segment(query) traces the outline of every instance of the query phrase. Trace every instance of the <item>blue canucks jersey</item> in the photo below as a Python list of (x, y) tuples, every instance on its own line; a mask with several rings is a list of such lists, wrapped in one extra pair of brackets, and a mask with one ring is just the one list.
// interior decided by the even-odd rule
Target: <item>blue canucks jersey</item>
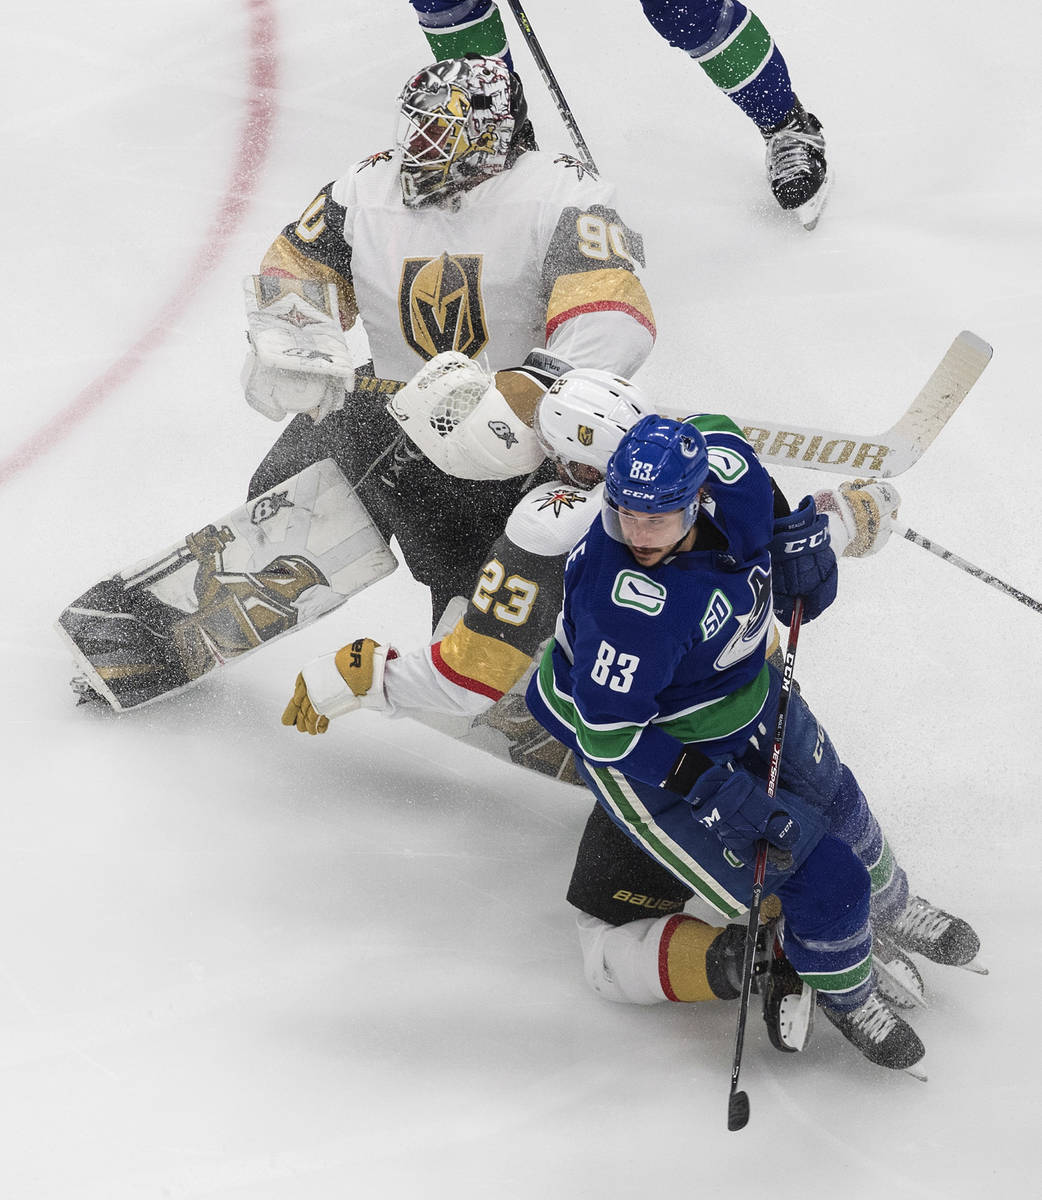
[(773, 490), (770, 478), (735, 425), (724, 417), (691, 418), (705, 436), (709, 455), (709, 496), (699, 513), (695, 546), (649, 568), (641, 568), (625, 546), (608, 536), (599, 517), (571, 553), (566, 569), (564, 602), (555, 634), (527, 691), (529, 708), (544, 727), (594, 766), (612, 766), (626, 775), (656, 786), (665, 780), (685, 744), (695, 743), (712, 758), (742, 751), (767, 701), (770, 682), (764, 659), (772, 618), (769, 544), (773, 529)]

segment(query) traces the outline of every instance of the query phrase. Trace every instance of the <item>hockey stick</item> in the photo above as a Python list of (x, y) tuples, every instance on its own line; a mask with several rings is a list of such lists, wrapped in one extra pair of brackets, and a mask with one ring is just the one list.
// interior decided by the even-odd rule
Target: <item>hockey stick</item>
[[(765, 838), (758, 841), (743, 961), (740, 1000), (728, 1108), (728, 1131), (743, 1129), (749, 1120), (750, 1108), (747, 1092), (737, 1090), (752, 980), (756, 942), (765, 881), (769, 846)], [(794, 664), (800, 627), (803, 616), (803, 598), (798, 596), (795, 600), (789, 631), (777, 716), (775, 736), (771, 754), (766, 790), (769, 798), (773, 798), (777, 789), (788, 707), (793, 681)]]
[(581, 159), (583, 165), (596, 174), (597, 168), (591, 153), (578, 127), (571, 109), (558, 83), (519, 0), (508, 0), (509, 6), (529, 49)]
[(815, 469), (843, 474), (853, 473), (862, 478), (886, 478), (902, 474), (918, 460), (956, 410), (992, 358), (992, 347), (970, 330), (959, 333), (907, 411), (892, 428), (874, 436), (796, 426), (783, 426), (764, 421), (737, 420), (762, 462)]
[(1011, 597), (1037, 612), (1042, 613), (1042, 602), (1027, 595), (1016, 588), (941, 546), (915, 530), (895, 523), (891, 527), (893, 532), (920, 547), (936, 555), (954, 566)]
[[(993, 348), (972, 332), (964, 331), (959, 334), (907, 410), (892, 428), (877, 436), (791, 425), (784, 426), (740, 417), (734, 418), (762, 462), (853, 475), (862, 478), (887, 478), (897, 476), (915, 464), (949, 420), (990, 361)], [(390, 397), (406, 383), (367, 375), (361, 380), (359, 390), (376, 391)]]

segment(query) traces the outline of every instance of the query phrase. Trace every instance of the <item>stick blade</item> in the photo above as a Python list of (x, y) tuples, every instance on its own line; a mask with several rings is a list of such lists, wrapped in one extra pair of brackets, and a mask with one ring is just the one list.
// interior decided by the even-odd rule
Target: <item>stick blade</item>
[(960, 405), (992, 358), (992, 347), (978, 335), (966, 330), (959, 333), (905, 414), (890, 429), (874, 435), (793, 425), (783, 426), (768, 420), (739, 419), (744, 435), (763, 463), (799, 467), (866, 478), (887, 478), (902, 474), (919, 459)]
[(728, 1106), (728, 1117), (727, 1126), (729, 1131), (738, 1131), (747, 1125), (750, 1114), (750, 1105), (748, 1095), (744, 1090), (730, 1094)]
[[(992, 358), (993, 349), (983, 338), (965, 329), (958, 334), (906, 413), (891, 431), (896, 439), (910, 441), (914, 454), (914, 462), (933, 441), (977, 381)], [(894, 475), (904, 468), (903, 463), (899, 469), (891, 469)]]

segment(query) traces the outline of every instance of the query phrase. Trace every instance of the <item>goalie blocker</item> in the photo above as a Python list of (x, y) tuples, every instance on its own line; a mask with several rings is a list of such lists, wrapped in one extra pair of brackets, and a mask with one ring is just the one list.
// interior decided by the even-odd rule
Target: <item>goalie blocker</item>
[(281, 421), (290, 413), (308, 412), (316, 422), (343, 406), (345, 393), (354, 389), (355, 369), (341, 326), (335, 285), (330, 282), (289, 278), (267, 274), (247, 277), (243, 282), (250, 350), (243, 365), (241, 380), (246, 400), (252, 408), (272, 420)]

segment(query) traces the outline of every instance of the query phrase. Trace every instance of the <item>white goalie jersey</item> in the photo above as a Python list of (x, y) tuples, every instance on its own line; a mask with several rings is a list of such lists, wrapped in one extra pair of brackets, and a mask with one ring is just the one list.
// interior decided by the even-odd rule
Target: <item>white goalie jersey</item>
[(534, 151), (524, 152), (510, 169), (443, 203), (406, 208), (401, 201), (397, 153), (387, 150), (355, 164), (317, 195), (297, 222), (287, 227), (266, 254), (260, 272), (335, 283), (345, 329), (358, 317), (366, 334), (378, 378), (405, 381), (436, 354), (449, 350), (485, 360), (492, 372), (519, 366), (533, 348), (544, 348), (572, 366), (592, 366), (630, 376), (646, 358), (655, 336), (654, 315), (640, 279), (643, 256), (642, 238), (624, 224), (615, 207), (614, 189), (569, 160)]

